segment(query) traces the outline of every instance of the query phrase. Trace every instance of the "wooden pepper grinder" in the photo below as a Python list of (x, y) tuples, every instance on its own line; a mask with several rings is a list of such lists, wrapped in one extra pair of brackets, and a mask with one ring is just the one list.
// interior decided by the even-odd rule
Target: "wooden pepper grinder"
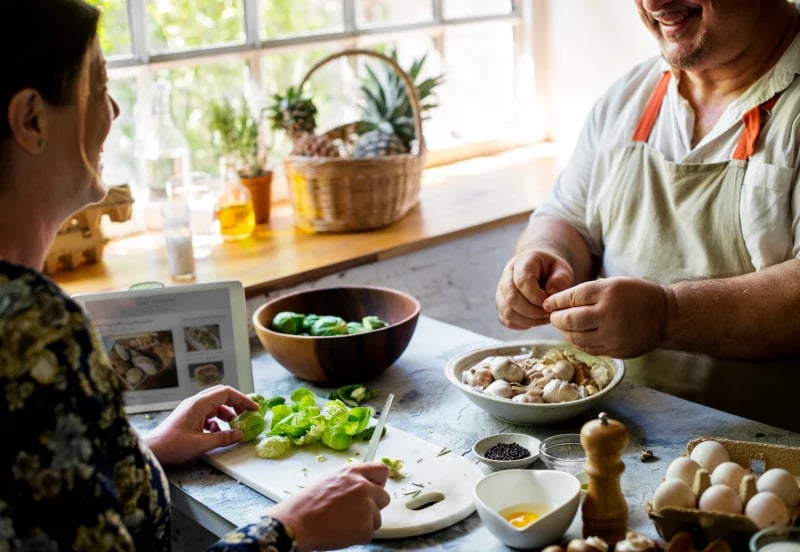
[(582, 505), (583, 537), (595, 536), (603, 538), (612, 550), (617, 541), (624, 540), (627, 528), (628, 506), (621, 490), (620, 477), (625, 468), (621, 456), (628, 442), (628, 432), (622, 423), (608, 418), (607, 413), (601, 412), (596, 419), (585, 423), (581, 430), (581, 443), (586, 453), (585, 471), (589, 479), (587, 492)]

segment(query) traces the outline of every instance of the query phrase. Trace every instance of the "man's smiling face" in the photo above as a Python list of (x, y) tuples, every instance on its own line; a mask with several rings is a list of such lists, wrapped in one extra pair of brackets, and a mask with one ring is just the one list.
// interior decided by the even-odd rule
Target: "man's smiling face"
[(757, 37), (758, 18), (764, 3), (776, 0), (635, 0), (640, 16), (647, 27), (658, 41), (662, 56), (671, 65), (680, 69), (691, 70), (713, 69), (734, 62)]

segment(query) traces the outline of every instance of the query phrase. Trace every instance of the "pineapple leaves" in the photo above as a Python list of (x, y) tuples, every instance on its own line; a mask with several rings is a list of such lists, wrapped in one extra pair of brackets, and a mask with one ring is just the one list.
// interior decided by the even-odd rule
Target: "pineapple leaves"
[[(413, 113), (410, 99), (403, 80), (393, 68), (382, 63), (382, 71), (377, 71), (369, 65), (365, 65), (366, 77), (362, 80), (361, 89), (363, 96), (361, 125), (371, 130), (376, 129), (398, 137), (408, 152), (414, 137)], [(416, 88), (422, 120), (427, 119), (425, 112), (438, 106), (434, 93), (443, 80), (443, 74), (427, 78), (417, 83), (428, 55), (426, 54), (412, 62), (406, 72)], [(398, 64), (397, 51), (391, 51), (388, 56)]]

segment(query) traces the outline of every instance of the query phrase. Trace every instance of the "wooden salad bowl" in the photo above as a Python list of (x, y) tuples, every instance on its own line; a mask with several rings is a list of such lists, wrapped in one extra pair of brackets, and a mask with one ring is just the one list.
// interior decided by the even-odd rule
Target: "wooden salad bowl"
[[(397, 360), (407, 347), (415, 330), (420, 311), (420, 304), (413, 296), (397, 290), (373, 286), (342, 286), (304, 290), (272, 299), (258, 308), (252, 319), (258, 339), (273, 358), (296, 377), (315, 383), (334, 385), (365, 382), (381, 374)], [(347, 321), (359, 321), (366, 316), (375, 315), (389, 324), (385, 327), (360, 333), (332, 336), (295, 335), (278, 332), (270, 327), (274, 316), (284, 310), (302, 314), (335, 315)]]

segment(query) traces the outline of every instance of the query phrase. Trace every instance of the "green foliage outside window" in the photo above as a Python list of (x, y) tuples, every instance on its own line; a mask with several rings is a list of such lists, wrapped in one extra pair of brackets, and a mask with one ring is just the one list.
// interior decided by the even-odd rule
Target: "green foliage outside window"
[(154, 52), (175, 51), (228, 43), (241, 43), (245, 38), (243, 0), (148, 0), (147, 6), (149, 47)]
[(127, 18), (127, 8), (125, 0), (87, 0), (87, 2), (102, 9), (103, 13), (98, 33), (101, 47), (106, 56), (127, 55), (131, 54), (131, 41)]

